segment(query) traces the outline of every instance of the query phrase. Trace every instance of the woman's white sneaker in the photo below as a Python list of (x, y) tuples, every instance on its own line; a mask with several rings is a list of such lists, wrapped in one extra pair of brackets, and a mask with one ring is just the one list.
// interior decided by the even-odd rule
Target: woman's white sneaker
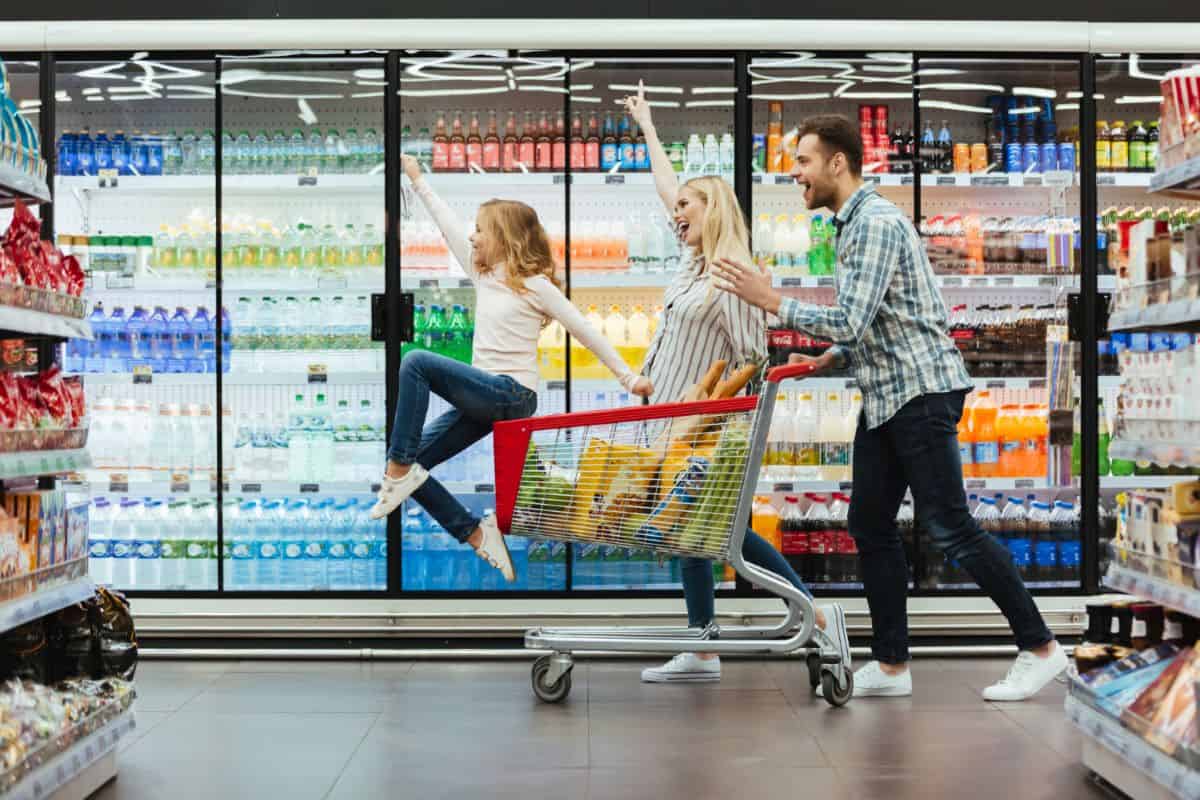
[(883, 671), (878, 661), (872, 661), (857, 671), (854, 675), (854, 697), (903, 697), (912, 695), (912, 680), (910, 670), (906, 669), (902, 674), (890, 675)]
[(721, 676), (720, 658), (702, 659), (693, 653), (680, 653), (660, 667), (645, 669), (642, 673), (642, 681), (649, 683), (686, 682), (706, 682), (719, 681)]
[(1035, 695), (1068, 667), (1068, 659), (1063, 648), (1055, 641), (1053, 654), (1043, 658), (1029, 651), (1021, 651), (1005, 678), (995, 684), (984, 689), (982, 697), (986, 700), (996, 702), (1011, 702), (1022, 701)]
[(414, 463), (403, 477), (394, 479), (384, 475), (377, 496), (377, 501), (368, 514), (371, 519), (381, 519), (386, 517), (412, 495), (429, 477), (428, 471), (419, 464)]
[(494, 516), (489, 515), (482, 520), (479, 526), (481, 533), (481, 542), (475, 551), (477, 556), (486, 561), (492, 566), (501, 571), (506, 582), (512, 583), (515, 579), (515, 572), (507, 546)]

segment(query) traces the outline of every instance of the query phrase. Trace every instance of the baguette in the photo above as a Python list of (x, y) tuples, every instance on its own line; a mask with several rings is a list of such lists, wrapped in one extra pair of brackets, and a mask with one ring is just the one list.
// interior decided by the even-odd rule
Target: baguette
[(711, 395), (711, 399), (726, 399), (734, 396), (743, 389), (757, 373), (760, 368), (754, 364), (748, 364), (735, 372), (727, 379), (718, 383)]

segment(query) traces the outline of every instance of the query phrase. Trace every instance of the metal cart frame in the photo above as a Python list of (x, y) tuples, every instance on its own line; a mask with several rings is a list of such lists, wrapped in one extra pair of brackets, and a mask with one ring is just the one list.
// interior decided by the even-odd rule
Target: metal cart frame
[[(534, 693), (544, 702), (559, 703), (570, 694), (574, 652), (676, 653), (702, 650), (719, 654), (786, 654), (805, 649), (811, 687), (820, 687), (827, 702), (837, 707), (845, 704), (853, 694), (852, 672), (833, 649), (833, 641), (815, 625), (814, 601), (778, 574), (745, 561), (741, 553), (780, 383), (808, 375), (815, 371), (807, 364), (771, 368), (758, 397), (558, 415), (495, 424), (498, 516), (502, 530), (509, 530), (520, 477), (520, 459), (524, 457), (533, 431), (565, 427), (567, 422), (577, 425), (595, 425), (734, 411), (754, 411), (746, 470), (742, 477), (728, 542), (728, 562), (738, 575), (784, 600), (788, 614), (777, 626), (739, 626), (719, 627), (714, 623), (703, 629), (678, 627), (538, 628), (526, 632), (525, 648), (553, 651), (535, 660), (531, 674)], [(544, 537), (557, 538), (551, 530)]]

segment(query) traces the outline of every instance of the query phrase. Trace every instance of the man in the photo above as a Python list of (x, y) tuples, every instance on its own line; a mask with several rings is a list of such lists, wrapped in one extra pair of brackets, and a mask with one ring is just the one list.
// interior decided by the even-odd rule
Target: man
[(718, 286), (780, 317), (785, 325), (834, 342), (834, 348), (812, 362), (820, 369), (849, 364), (864, 398), (855, 438), (849, 528), (859, 547), (862, 574), (873, 626), (873, 661), (855, 673), (855, 696), (906, 696), (911, 694), (906, 605), (908, 572), (895, 518), (907, 490), (911, 489), (919, 519), (937, 546), (964, 568), (1001, 609), (1015, 634), (1020, 654), (1005, 678), (984, 691), (985, 700), (1021, 701), (1037, 693), (1067, 666), (1067, 657), (1044, 623), (1006, 548), (978, 527), (967, 508), (956, 430), (966, 395), (973, 385), (957, 350), (946, 332), (946, 312), (925, 249), (909, 218), (861, 179), (863, 153), (858, 130), (844, 117), (828, 115), (811, 118), (801, 126), (792, 176), (802, 188), (808, 209), (834, 209), (838, 262), (835, 305), (817, 306), (786, 298), (772, 288), (770, 276), (752, 267), (722, 259), (712, 270)]

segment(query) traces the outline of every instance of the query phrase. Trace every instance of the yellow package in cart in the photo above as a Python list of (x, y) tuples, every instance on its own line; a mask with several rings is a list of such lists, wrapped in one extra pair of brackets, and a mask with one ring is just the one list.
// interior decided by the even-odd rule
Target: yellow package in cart
[(627, 469), (638, 470), (646, 463), (654, 461), (654, 452), (638, 446), (613, 443), (597, 438), (591, 438), (579, 460), (578, 473), (571, 513), (571, 521), (576, 533), (587, 535), (604, 517), (604, 502), (617, 476)]

